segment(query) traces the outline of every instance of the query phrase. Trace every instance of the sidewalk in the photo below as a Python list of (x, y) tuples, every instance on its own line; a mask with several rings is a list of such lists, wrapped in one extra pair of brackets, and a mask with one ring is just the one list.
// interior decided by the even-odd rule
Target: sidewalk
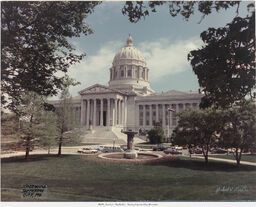
[[(208, 160), (213, 160), (225, 162), (231, 163), (235, 163), (236, 165), (236, 160), (224, 159), (222, 158), (208, 157)], [(240, 161), (240, 164), (254, 166), (256, 166), (256, 163), (252, 162), (244, 161)], [(195, 157), (197, 158), (204, 159), (204, 157), (200, 155), (193, 155), (190, 157), (194, 158), (192, 157), (196, 158)]]
[[(81, 153), (78, 153), (77, 150), (82, 148), (85, 146), (75, 146), (71, 147), (62, 147), (62, 153), (63, 155), (68, 154), (77, 155), (81, 155)], [(1, 158), (7, 158), (17, 156), (25, 156), (25, 151), (13, 151), (10, 153), (4, 153), (3, 155), (1, 151)], [(34, 150), (29, 153), (30, 155), (43, 154), (48, 154), (48, 150), (41, 149), (38, 149)], [(58, 152), (58, 148), (54, 148), (50, 150), (50, 154), (57, 154)]]

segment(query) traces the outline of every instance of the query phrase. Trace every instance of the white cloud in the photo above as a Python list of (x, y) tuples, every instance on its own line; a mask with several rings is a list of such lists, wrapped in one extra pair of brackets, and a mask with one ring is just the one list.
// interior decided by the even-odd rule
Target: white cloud
[[(159, 81), (163, 76), (175, 74), (191, 69), (187, 60), (187, 54), (192, 50), (199, 48), (201, 44), (200, 38), (191, 38), (187, 40), (179, 40), (171, 44), (168, 39), (159, 39), (153, 42), (142, 42), (136, 46), (144, 55), (146, 59), (148, 68), (150, 69), (149, 78), (150, 76), (150, 81)], [(71, 94), (74, 96), (78, 95), (78, 91), (97, 83), (105, 85), (108, 85), (109, 77), (109, 68), (111, 67), (113, 59), (115, 55), (124, 45), (124, 43), (120, 41), (111, 41), (102, 46), (99, 50), (95, 55), (87, 56), (80, 63), (75, 65), (69, 70), (68, 74), (75, 79), (81, 83), (81, 85), (71, 88)], [(81, 50), (78, 48), (80, 52)]]
[(81, 82), (81, 84), (77, 86), (70, 89), (70, 91), (73, 96), (78, 94), (77, 93), (77, 92), (85, 88), (97, 83), (105, 85), (107, 85), (109, 80), (109, 68), (111, 67), (113, 59), (118, 50), (123, 46), (123, 43), (119, 41), (110, 41), (112, 42), (108, 42), (103, 46), (102, 46), (96, 54), (91, 56), (87, 55), (80, 63), (75, 65), (71, 67), (68, 73), (69, 75), (77, 81)]
[(190, 68), (189, 64), (187, 60), (187, 56), (190, 51), (199, 48), (201, 45), (201, 39), (193, 37), (187, 40), (179, 40), (171, 44), (167, 39), (160, 39), (153, 42), (144, 42), (138, 45), (146, 59), (148, 67), (150, 70), (149, 76), (151, 81), (157, 81), (163, 77), (167, 75), (178, 74), (176, 73), (182, 72)]

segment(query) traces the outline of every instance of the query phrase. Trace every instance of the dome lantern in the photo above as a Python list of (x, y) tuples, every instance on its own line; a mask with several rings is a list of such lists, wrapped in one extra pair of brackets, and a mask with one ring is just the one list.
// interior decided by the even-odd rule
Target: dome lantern
[(127, 45), (125, 46), (133, 46), (133, 40), (131, 36), (131, 34), (129, 34), (129, 36), (126, 42), (127, 42)]

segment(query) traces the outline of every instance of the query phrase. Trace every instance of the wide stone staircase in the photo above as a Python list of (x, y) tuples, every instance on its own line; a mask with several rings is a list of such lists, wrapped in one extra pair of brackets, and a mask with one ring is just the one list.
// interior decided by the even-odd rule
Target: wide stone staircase
[[(115, 141), (115, 144), (120, 145), (125, 145), (127, 142), (127, 135), (126, 135), (123, 133), (121, 131), (122, 128), (118, 127), (95, 127), (94, 129), (90, 131), (91, 130), (84, 129), (85, 134), (82, 137), (82, 143), (89, 144), (113, 144)], [(139, 138), (135, 137), (134, 140), (135, 145), (137, 143), (143, 142), (143, 140)]]
[[(126, 144), (126, 137), (123, 133), (124, 136), (122, 136), (120, 128), (114, 129), (114, 127), (109, 128), (107, 127), (95, 127), (94, 129), (90, 131), (85, 129), (85, 133), (82, 138), (82, 143), (86, 143), (90, 144), (94, 143), (101, 144), (113, 144), (115, 141), (115, 144), (121, 145)], [(119, 134), (118, 132), (119, 129)]]

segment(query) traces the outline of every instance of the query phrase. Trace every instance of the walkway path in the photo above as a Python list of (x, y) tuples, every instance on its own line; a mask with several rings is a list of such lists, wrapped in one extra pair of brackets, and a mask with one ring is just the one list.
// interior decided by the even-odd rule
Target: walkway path
[[(235, 163), (236, 165), (236, 160), (227, 159), (212, 157), (208, 157), (208, 160), (213, 160), (225, 162), (231, 163)], [(240, 161), (240, 164), (248, 165), (252, 166), (256, 166), (256, 163), (252, 162), (244, 161)], [(192, 155), (192, 157), (201, 158), (199, 159), (204, 159), (204, 157), (199, 155)]]

